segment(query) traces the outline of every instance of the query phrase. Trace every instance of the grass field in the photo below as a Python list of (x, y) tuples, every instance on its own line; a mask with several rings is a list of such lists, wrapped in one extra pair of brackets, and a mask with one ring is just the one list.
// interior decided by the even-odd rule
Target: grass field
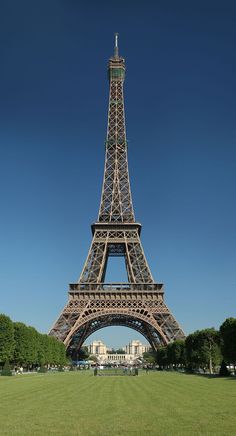
[(94, 377), (90, 371), (29, 375), (9, 377), (0, 377), (0, 435), (82, 435), (86, 436), (95, 435), (164, 435), (168, 436), (177, 435), (222, 435), (227, 436), (236, 435), (236, 379), (222, 379), (163, 372), (142, 373), (137, 377)]

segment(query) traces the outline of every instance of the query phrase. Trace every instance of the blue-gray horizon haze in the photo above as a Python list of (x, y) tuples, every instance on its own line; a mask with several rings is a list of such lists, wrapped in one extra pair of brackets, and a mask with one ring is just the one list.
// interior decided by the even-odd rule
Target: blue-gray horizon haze
[[(165, 301), (186, 334), (207, 327), (219, 327), (226, 317), (236, 316), (236, 238), (235, 233), (236, 211), (235, 197), (236, 177), (235, 76), (236, 4), (232, 1), (151, 1), (89, 2), (61, 1), (13, 1), (2, 4), (0, 21), (1, 79), (0, 120), (0, 163), (1, 221), (0, 254), (1, 263), (0, 282), (1, 297), (0, 313), (6, 313), (14, 320), (35, 326), (40, 332), (47, 332), (67, 302), (68, 283), (77, 282), (92, 240), (90, 226), (97, 218), (102, 185), (108, 101), (107, 60), (113, 54), (114, 32), (119, 32), (119, 48), (126, 61), (125, 104), (131, 186), (136, 218), (143, 225), (141, 237), (146, 256), (155, 280), (165, 285)], [(110, 346), (119, 347), (140, 336), (134, 331), (113, 328), (95, 332), (96, 339), (102, 339)], [(117, 282), (125, 270), (112, 262), (109, 271), (110, 280)]]

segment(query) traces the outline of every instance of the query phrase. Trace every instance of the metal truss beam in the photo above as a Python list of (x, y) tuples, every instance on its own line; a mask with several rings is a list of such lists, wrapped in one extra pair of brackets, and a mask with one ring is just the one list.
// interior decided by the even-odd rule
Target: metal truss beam
[[(106, 152), (103, 185), (98, 220), (92, 227), (93, 237), (87, 258), (83, 268), (78, 282), (70, 285), (69, 294), (69, 301), (53, 326), (49, 334), (54, 336), (63, 341), (71, 352), (81, 346), (86, 338), (95, 331), (111, 325), (123, 325), (138, 331), (144, 335), (154, 349), (160, 344), (166, 345), (171, 341), (184, 337), (184, 333), (164, 302), (163, 284), (155, 283), (145, 256), (140, 237), (141, 225), (135, 221), (129, 179), (125, 122), (123, 86), (125, 74), (125, 63), (123, 58), (118, 55), (118, 47), (116, 38), (115, 54), (109, 61), (108, 71), (110, 84), (107, 137), (106, 142)], [(109, 256), (123, 256), (125, 261), (128, 283), (105, 283), (106, 267)]]

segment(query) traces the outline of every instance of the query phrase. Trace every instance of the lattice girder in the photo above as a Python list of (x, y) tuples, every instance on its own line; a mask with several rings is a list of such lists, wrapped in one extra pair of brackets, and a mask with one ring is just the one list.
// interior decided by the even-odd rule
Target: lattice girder
[[(98, 222), (133, 222), (135, 221), (130, 188), (127, 154), (127, 145), (125, 125), (123, 87), (124, 77), (119, 80), (116, 78), (110, 80), (110, 93), (109, 100), (108, 123), (106, 146), (106, 153), (104, 175), (103, 185)], [(124, 67), (123, 59), (121, 57), (120, 66), (115, 60), (115, 68)], [(108, 67), (113, 68), (114, 62), (112, 58)]]
[(125, 230), (116, 229), (111, 227), (101, 230), (98, 223), (98, 229), (95, 230), (90, 250), (81, 275), (79, 281), (83, 283), (88, 282), (101, 282), (104, 280), (105, 276), (107, 262), (109, 255), (109, 247), (112, 245), (123, 245), (123, 256), (124, 254), (127, 269), (128, 279), (131, 283), (153, 283), (153, 278), (144, 254), (139, 235), (139, 228), (129, 230), (129, 226), (123, 226)]
[[(115, 56), (110, 59), (108, 69), (110, 85), (108, 119), (105, 162), (103, 185), (98, 220), (92, 227), (93, 237), (87, 258), (78, 282), (70, 285), (69, 292), (69, 301), (53, 326), (49, 334), (55, 336), (64, 342), (69, 349), (79, 348), (87, 337), (93, 332), (108, 325), (122, 325), (133, 328), (143, 334), (155, 350), (160, 343), (165, 344), (176, 339), (184, 338), (184, 333), (164, 302), (163, 284), (155, 283), (144, 253), (140, 238), (141, 225), (135, 221), (129, 179), (125, 122), (123, 86), (125, 73), (125, 66), (124, 59), (118, 56), (118, 47), (115, 47)], [(106, 269), (109, 256), (124, 256), (127, 274), (127, 283), (105, 283)]]
[[(63, 341), (69, 348), (73, 342), (73, 337), (79, 334), (80, 338), (80, 347), (85, 338), (78, 333), (84, 331), (84, 326), (89, 324), (90, 322), (98, 320), (102, 317), (110, 320), (108, 325), (117, 325), (117, 317), (120, 316), (126, 319), (126, 326), (134, 325), (136, 321), (146, 326), (146, 330), (145, 338), (148, 334), (148, 339), (152, 347), (156, 349), (159, 344), (167, 344), (170, 340), (182, 338), (185, 336), (165, 304), (163, 298), (163, 291), (157, 292), (148, 291), (144, 292), (127, 291), (110, 291), (105, 289), (102, 291), (84, 291), (70, 292), (70, 300), (58, 320), (51, 333)], [(88, 337), (91, 333), (91, 330), (86, 330)]]

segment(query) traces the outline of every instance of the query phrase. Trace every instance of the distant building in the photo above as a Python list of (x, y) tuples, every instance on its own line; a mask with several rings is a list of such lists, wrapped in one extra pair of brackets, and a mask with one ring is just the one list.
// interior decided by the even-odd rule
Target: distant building
[(106, 355), (107, 353), (107, 348), (105, 344), (102, 341), (98, 340), (99, 341), (94, 341), (89, 345), (88, 346), (88, 351), (89, 353), (97, 356), (100, 355)]
[(149, 351), (150, 347), (150, 346), (142, 344), (141, 341), (137, 340), (132, 340), (130, 343), (123, 348), (124, 350), (127, 354), (131, 354), (136, 356), (140, 356), (145, 352)]
[(91, 344), (87, 345), (89, 353), (95, 355), (97, 358), (99, 363), (104, 364), (110, 363), (115, 364), (133, 364), (138, 358), (142, 357), (142, 354), (150, 349), (150, 346), (143, 344), (138, 340), (132, 340), (129, 344), (122, 348), (125, 352), (124, 354), (108, 353), (110, 350), (102, 341), (98, 340), (91, 343)]

